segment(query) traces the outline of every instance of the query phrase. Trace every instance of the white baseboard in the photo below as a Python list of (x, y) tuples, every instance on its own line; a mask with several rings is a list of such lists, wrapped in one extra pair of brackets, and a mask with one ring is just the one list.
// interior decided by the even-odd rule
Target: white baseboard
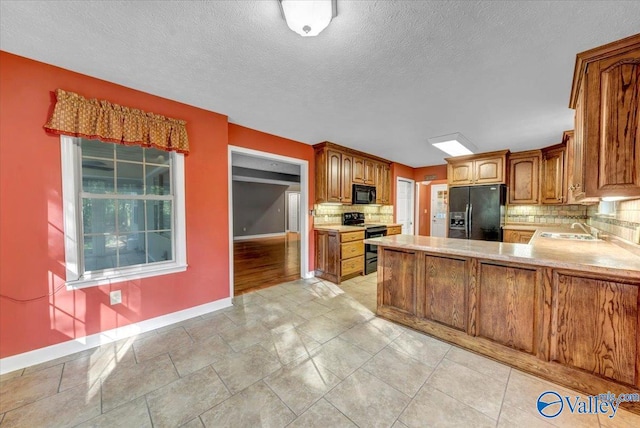
[(68, 355), (139, 334), (172, 324), (191, 318), (232, 306), (232, 299), (228, 297), (212, 302), (153, 318), (136, 323), (80, 338), (0, 359), (0, 375)]
[(304, 276), (303, 278), (308, 279), (315, 277), (315, 272), (313, 271), (311, 272), (307, 272)]
[(257, 235), (235, 236), (232, 240), (237, 241), (248, 240), (264, 238), (281, 237), (286, 235), (286, 232), (278, 232), (280, 233), (276, 233), (262, 234)]

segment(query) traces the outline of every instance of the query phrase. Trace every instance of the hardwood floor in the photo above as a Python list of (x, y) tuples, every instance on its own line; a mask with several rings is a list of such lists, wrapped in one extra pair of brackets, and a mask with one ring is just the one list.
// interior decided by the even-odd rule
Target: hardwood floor
[(283, 282), (294, 280), (300, 278), (300, 240), (299, 233), (288, 232), (285, 236), (234, 242), (234, 294), (237, 295)]

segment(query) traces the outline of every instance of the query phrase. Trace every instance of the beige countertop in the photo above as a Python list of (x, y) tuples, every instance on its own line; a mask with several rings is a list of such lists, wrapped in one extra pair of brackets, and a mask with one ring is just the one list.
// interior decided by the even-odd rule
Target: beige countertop
[(624, 277), (636, 279), (640, 279), (640, 257), (614, 244), (604, 240), (594, 241), (582, 241), (564, 240), (540, 237), (541, 232), (578, 232), (566, 227), (538, 228), (530, 244), (523, 244), (418, 236), (406, 235), (397, 235), (379, 238), (366, 239), (364, 243), (370, 243), (385, 247), (408, 249), (438, 253), (529, 264), (586, 271), (603, 274), (610, 273)]
[[(345, 226), (336, 224), (334, 225), (314, 225), (314, 230), (324, 230), (342, 232), (362, 231), (365, 229), (360, 226)], [(400, 226), (400, 224), (390, 223), (392, 224), (378, 223), (374, 223), (377, 224), (386, 225), (387, 227), (394, 226)]]

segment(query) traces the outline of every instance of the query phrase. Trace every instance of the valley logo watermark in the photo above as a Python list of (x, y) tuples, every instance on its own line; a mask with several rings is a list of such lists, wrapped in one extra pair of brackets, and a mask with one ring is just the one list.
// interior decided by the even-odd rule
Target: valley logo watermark
[(609, 392), (592, 396), (580, 397), (582, 396), (563, 396), (554, 391), (545, 391), (537, 398), (537, 409), (540, 414), (546, 418), (555, 418), (564, 411), (568, 411), (573, 414), (601, 414), (613, 418), (622, 402), (640, 402), (640, 394), (636, 393), (622, 394), (616, 396), (616, 394)]

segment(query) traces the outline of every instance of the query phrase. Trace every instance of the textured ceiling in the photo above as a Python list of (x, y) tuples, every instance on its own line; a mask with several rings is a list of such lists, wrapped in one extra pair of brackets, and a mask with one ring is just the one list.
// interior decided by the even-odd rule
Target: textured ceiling
[(518, 151), (558, 143), (563, 130), (572, 128), (573, 112), (567, 108), (576, 53), (640, 32), (640, 1), (614, 1), (496, 1), (338, 1), (338, 17), (316, 38), (303, 38), (291, 31), (281, 17), (277, 0), (188, 2), (114, 1), (0, 1), (0, 49), (227, 115), (230, 122), (311, 144), (327, 140), (415, 167), (443, 163), (443, 154), (429, 145), (427, 138), (460, 131), (483, 152), (508, 148)]

